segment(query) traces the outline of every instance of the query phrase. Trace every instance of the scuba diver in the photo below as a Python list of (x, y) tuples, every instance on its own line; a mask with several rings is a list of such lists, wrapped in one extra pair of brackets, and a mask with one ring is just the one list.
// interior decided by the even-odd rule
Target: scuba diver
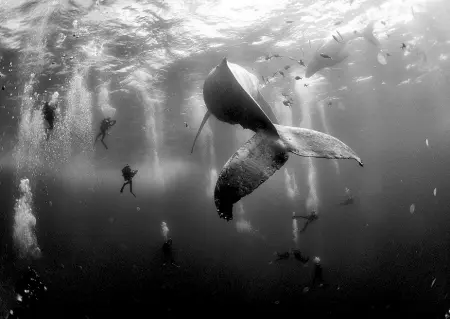
[(103, 119), (100, 126), (100, 132), (97, 136), (94, 143), (95, 144), (100, 136), (102, 136), (101, 141), (107, 150), (108, 149), (107, 145), (104, 143), (104, 139), (108, 133), (109, 136), (109, 133), (107, 132), (112, 126), (116, 124), (116, 120), (111, 120), (111, 118), (109, 117), (104, 119)]
[(323, 270), (322, 267), (320, 263), (320, 258), (316, 256), (313, 260), (314, 264), (313, 275), (311, 286), (312, 288), (317, 282), (320, 288), (324, 286), (323, 274)]
[(54, 127), (54, 123), (56, 115), (57, 103), (45, 102), (42, 111), (44, 119), (47, 124), (45, 130), (48, 141), (50, 135), (50, 131), (52, 131)]
[(290, 258), (290, 256), (294, 256), (295, 259), (300, 261), (304, 264), (305, 264), (309, 261), (309, 257), (304, 257), (299, 249), (295, 249), (293, 247), (290, 252), (287, 251), (282, 253), (276, 252), (274, 254), (277, 258), (273, 261), (269, 262), (269, 264), (271, 264), (275, 261), (276, 262), (282, 260), (286, 260)]
[(274, 255), (278, 257), (273, 261), (270, 261), (269, 264), (273, 264), (271, 263), (276, 262), (281, 260), (285, 260), (289, 259), (290, 255), (291, 254), (287, 251), (282, 253), (276, 252), (274, 252)]
[(295, 259), (303, 263), (304, 264), (308, 263), (309, 259), (309, 257), (304, 257), (299, 249), (292, 249), (292, 253), (293, 253)]
[(173, 257), (172, 244), (172, 239), (170, 238), (163, 244), (162, 248), (163, 254), (163, 266), (166, 266), (167, 263), (170, 262), (170, 264), (178, 268), (180, 267), (180, 266), (176, 264)]
[(130, 185), (130, 193), (132, 193), (135, 198), (136, 196), (132, 190), (132, 179), (136, 174), (139, 171), (137, 170), (131, 170), (130, 166), (127, 164), (122, 170), (122, 174), (124, 178), (125, 181), (120, 191), (122, 193), (125, 186), (128, 184)]
[(302, 218), (307, 220), (304, 225), (300, 232), (304, 232), (309, 224), (314, 221), (318, 219), (318, 215), (314, 209), (308, 216), (296, 215), (295, 215), (291, 218), (294, 219)]
[(47, 290), (47, 288), (41, 281), (39, 276), (35, 270), (30, 267), (29, 266), (24, 274), (18, 281), (16, 284), (15, 290), (16, 294), (17, 306), (9, 311), (8, 319), (17, 318), (30, 318), (34, 317), (36, 309), (39, 301)]

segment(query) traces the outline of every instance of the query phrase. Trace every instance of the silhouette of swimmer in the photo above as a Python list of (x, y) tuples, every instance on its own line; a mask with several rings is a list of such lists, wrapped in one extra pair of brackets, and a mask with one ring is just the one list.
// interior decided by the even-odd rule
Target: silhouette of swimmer
[(10, 310), (8, 318), (10, 319), (15, 318), (33, 318), (35, 314), (35, 309), (47, 290), (36, 271), (29, 266), (26, 271), (22, 276), (17, 282), (15, 288), (16, 297), (17, 305), (15, 308)]
[(44, 103), (42, 110), (42, 111), (44, 119), (47, 124), (45, 130), (47, 138), (48, 141), (50, 134), (54, 127), (54, 123), (56, 116), (55, 112), (56, 114), (57, 105), (56, 103), (52, 105), (48, 101)]
[(313, 275), (311, 286), (312, 287), (317, 283), (319, 287), (323, 287), (324, 285), (323, 274), (323, 270), (320, 262), (320, 258), (318, 257), (314, 257), (313, 262), (314, 262)]
[(291, 218), (295, 219), (302, 218), (307, 220), (304, 225), (300, 232), (304, 232), (310, 223), (318, 219), (318, 215), (314, 209), (310, 214), (306, 216), (299, 215), (295, 215)]
[(309, 257), (304, 257), (299, 249), (292, 249), (292, 253), (293, 253), (295, 259), (305, 264), (309, 261)]
[(101, 141), (107, 150), (108, 149), (107, 145), (104, 143), (104, 139), (108, 133), (109, 136), (109, 133), (107, 132), (112, 126), (116, 124), (116, 120), (111, 120), (111, 118), (109, 117), (104, 119), (103, 119), (100, 126), (100, 132), (97, 136), (94, 143), (95, 144), (100, 136), (102, 136)]
[(122, 174), (124, 178), (125, 181), (120, 191), (122, 194), (124, 189), (124, 188), (128, 183), (130, 186), (130, 193), (132, 193), (135, 198), (136, 196), (132, 190), (132, 179), (136, 174), (139, 171), (137, 170), (131, 170), (130, 166), (127, 164), (122, 170)]
[(173, 257), (172, 243), (172, 239), (170, 238), (163, 244), (162, 248), (163, 254), (163, 266), (166, 266), (168, 262), (169, 264), (178, 268), (181, 266), (177, 265)]

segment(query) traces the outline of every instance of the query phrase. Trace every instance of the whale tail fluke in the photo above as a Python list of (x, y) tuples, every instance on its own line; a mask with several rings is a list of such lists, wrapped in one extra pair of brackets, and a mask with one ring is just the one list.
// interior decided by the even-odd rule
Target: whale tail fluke
[(269, 178), (287, 162), (290, 152), (300, 156), (334, 159), (354, 159), (363, 167), (361, 159), (353, 150), (340, 140), (324, 133), (312, 130), (279, 125), (275, 125), (278, 135), (263, 130), (259, 131), (248, 141), (227, 161), (219, 175), (214, 194), (214, 198), (219, 217), (228, 221), (233, 219), (232, 209), (234, 203), (238, 202), (241, 198), (251, 193)]

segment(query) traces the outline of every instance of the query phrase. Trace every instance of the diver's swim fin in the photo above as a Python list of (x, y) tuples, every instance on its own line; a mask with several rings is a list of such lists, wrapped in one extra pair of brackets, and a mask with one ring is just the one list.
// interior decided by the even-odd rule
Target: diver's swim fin
[(203, 127), (206, 122), (211, 114), (211, 113), (208, 109), (206, 113), (207, 114), (205, 114), (198, 131), (195, 137), (191, 150), (191, 154), (193, 153), (194, 147), (197, 139), (200, 134)]

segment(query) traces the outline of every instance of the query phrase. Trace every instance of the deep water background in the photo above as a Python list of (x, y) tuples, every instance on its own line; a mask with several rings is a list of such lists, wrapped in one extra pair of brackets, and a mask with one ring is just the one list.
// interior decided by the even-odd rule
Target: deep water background
[[(446, 2), (432, 0), (412, 22), (393, 24), (391, 34), (382, 44), (392, 54), (386, 67), (379, 64), (372, 48), (363, 41), (357, 41), (352, 56), (346, 62), (311, 79), (292, 80), (296, 74), (304, 75), (304, 69), (285, 59), (256, 62), (270, 52), (301, 57), (299, 47), (277, 44), (294, 38), (305, 52), (305, 63), (311, 58), (307, 36), (300, 36), (305, 28), (316, 46), (327, 34), (301, 19), (314, 7), (314, 1), (298, 3), (285, 1), (265, 19), (246, 28), (228, 26), (228, 38), (200, 36), (193, 23), (181, 31), (184, 21), (205, 3), (194, 1), (186, 12), (168, 0), (165, 10), (179, 16), (170, 18), (153, 9), (151, 2), (103, 1), (98, 7), (92, 1), (78, 2), (39, 3), (25, 1), (16, 7), (5, 7), (1, 41), (0, 80), (7, 89), (0, 91), (0, 177), (1, 299), (3, 310), (14, 306), (13, 284), (28, 264), (36, 268), (49, 289), (35, 313), (35, 318), (55, 318), (210, 317), (286, 315), (346, 318), (442, 318), (450, 306), (448, 264), (449, 260), (450, 190), (448, 163), (449, 150), (449, 68), (445, 58), (450, 40)], [(190, 149), (205, 110), (201, 90), (206, 75), (224, 56), (255, 74), (267, 76), (291, 63), (291, 70), (262, 88), (262, 93), (277, 112), (283, 107), (281, 91), (289, 91), (293, 97), (292, 124), (298, 127), (304, 115), (302, 106), (309, 105), (313, 130), (326, 131), (318, 109), (323, 107), (331, 134), (353, 148), (364, 161), (363, 169), (353, 161), (339, 160), (340, 175), (329, 159), (312, 159), (317, 184), (319, 219), (299, 236), (298, 247), (308, 256), (321, 256), (327, 288), (302, 292), (310, 281), (313, 266), (289, 261), (269, 265), (275, 251), (284, 251), (296, 245), (292, 239), (292, 212), (307, 214), (309, 159), (291, 155), (287, 164), (241, 203), (254, 230), (240, 233), (236, 228), (237, 214), (231, 223), (218, 218), (212, 197), (207, 192), (211, 166), (219, 171), (236, 149), (252, 136), (252, 132), (211, 119), (191, 156)], [(108, 81), (109, 104), (116, 109), (116, 124), (105, 141), (109, 149), (82, 136), (69, 137), (72, 153), (66, 160), (57, 152), (34, 167), (19, 168), (15, 152), (33, 148), (21, 143), (19, 131), (31, 129), (20, 122), (24, 112), (24, 87), (33, 72), (37, 77), (32, 92), (59, 91), (63, 113), (71, 107), (88, 110), (91, 124), (85, 134), (95, 136), (102, 118), (99, 106), (99, 87)], [(42, 251), (41, 259), (17, 259), (12, 237), (19, 181), (29, 177), (32, 187), (37, 242)], [(167, 222), (180, 268), (164, 268), (161, 264), (161, 221)], [(419, 70), (405, 67), (419, 58), (413, 54), (406, 56), (399, 44), (418, 38), (415, 44), (427, 53), (427, 63)], [(126, 190), (120, 195), (121, 169), (127, 163), (140, 170), (133, 182), (136, 199)], [(299, 191), (293, 199), (286, 194), (284, 168), (294, 172)], [(362, 17), (373, 9), (370, 1), (362, 1), (348, 11)], [(330, 16), (321, 28), (331, 28), (336, 10), (327, 7), (340, 1), (327, 1), (321, 10)], [(49, 17), (40, 37), (32, 35), (41, 15)], [(355, 197), (354, 205), (340, 206), (347, 186)], [(141, 12), (123, 23), (111, 12)], [(101, 53), (91, 54), (93, 40), (103, 43)], [(21, 26), (15, 34), (10, 22), (23, 17)], [(300, 29), (292, 31), (283, 19), (293, 19)], [(61, 48), (55, 44), (60, 33), (68, 34)], [(87, 30), (71, 30), (74, 18)], [(219, 20), (204, 31), (219, 30)], [(321, 102), (323, 97), (334, 102), (329, 108)], [(264, 35), (270, 38), (265, 44), (255, 45)], [(94, 10), (103, 10), (103, 18), (93, 15)], [(141, 29), (152, 33), (139, 39)], [(72, 60), (63, 59), (61, 53), (76, 57)], [(34, 109), (40, 106), (40, 100), (33, 98)], [(414, 202), (416, 211), (411, 215), (409, 208)], [(354, 80), (372, 75), (368, 81)], [(79, 75), (81, 86), (73, 80)], [(411, 82), (398, 86), (409, 77)], [(346, 12), (342, 19), (351, 20)]]

